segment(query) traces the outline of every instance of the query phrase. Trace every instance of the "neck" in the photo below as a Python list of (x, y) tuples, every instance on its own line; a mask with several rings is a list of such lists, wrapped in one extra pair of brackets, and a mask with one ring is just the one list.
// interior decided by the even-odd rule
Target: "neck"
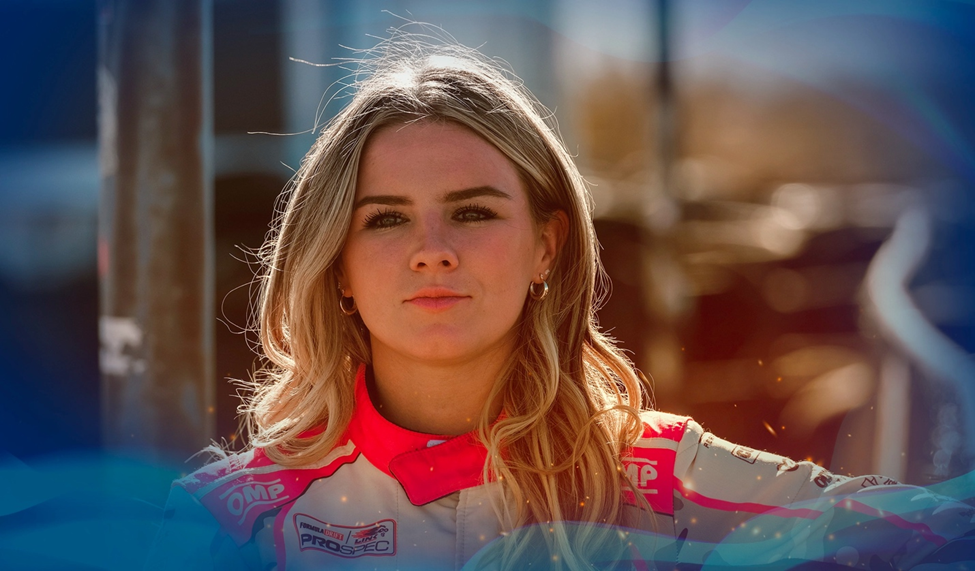
[(370, 393), (377, 410), (388, 420), (404, 428), (418, 432), (440, 435), (461, 435), (474, 429), (482, 412), (487, 409), (491, 419), (495, 418), (501, 413), (501, 401), (488, 403), (489, 396), (502, 370), (507, 352), (490, 353), (479, 358), (457, 362), (432, 363), (428, 361), (419, 361), (373, 348), (373, 370), (375, 385)]

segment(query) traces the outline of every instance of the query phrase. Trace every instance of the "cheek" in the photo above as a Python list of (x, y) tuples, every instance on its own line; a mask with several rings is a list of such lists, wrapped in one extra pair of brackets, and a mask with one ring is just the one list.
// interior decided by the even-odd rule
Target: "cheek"
[(531, 228), (520, 225), (513, 225), (505, 228), (499, 235), (494, 237), (488, 246), (494, 258), (501, 262), (498, 268), (506, 272), (528, 275), (532, 273), (535, 264), (538, 245)]
[(388, 273), (392, 268), (389, 258), (391, 248), (381, 248), (367, 240), (357, 239), (348, 241), (342, 253), (343, 267), (350, 286), (357, 290), (368, 286), (377, 280), (377, 274)]
[[(499, 292), (506, 296), (519, 296), (527, 292), (528, 284), (531, 280), (535, 265), (535, 245), (533, 240), (519, 232), (513, 232), (507, 235), (498, 236), (483, 244), (481, 250), (481, 255), (476, 257), (482, 267), (482, 271), (493, 277), (493, 281), (497, 286)], [(520, 238), (513, 239), (516, 235)]]

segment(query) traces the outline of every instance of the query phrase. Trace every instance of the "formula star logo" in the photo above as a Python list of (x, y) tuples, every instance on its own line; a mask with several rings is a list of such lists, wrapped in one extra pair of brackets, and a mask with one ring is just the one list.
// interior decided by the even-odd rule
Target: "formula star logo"
[(394, 520), (387, 519), (363, 526), (345, 526), (327, 523), (305, 514), (295, 514), (294, 519), (300, 550), (312, 549), (326, 552), (343, 558), (354, 558), (364, 556), (383, 556), (394, 555), (396, 551), (395, 530), (396, 524)]

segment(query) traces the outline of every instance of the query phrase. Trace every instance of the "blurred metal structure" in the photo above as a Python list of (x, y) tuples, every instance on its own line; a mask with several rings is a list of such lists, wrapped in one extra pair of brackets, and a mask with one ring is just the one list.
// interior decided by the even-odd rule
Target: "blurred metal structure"
[(102, 179), (99, 231), (100, 321), (103, 443), (107, 449), (133, 451), (169, 461), (184, 460), (205, 446), (214, 435), (213, 327), (213, 232), (211, 72), (211, 0), (104, 0), (99, 3), (99, 51), (98, 74), (100, 168)]
[[(968, 460), (973, 456), (973, 444), (970, 437), (975, 434), (975, 384), (975, 362), (968, 353), (935, 327), (913, 301), (908, 289), (911, 280), (928, 255), (932, 239), (932, 218), (923, 207), (913, 207), (901, 214), (891, 236), (871, 263), (865, 281), (867, 307), (896, 355), (901, 355), (921, 372), (920, 379), (946, 388), (947, 395), (938, 406), (938, 423), (930, 443), (934, 446), (926, 476), (930, 480), (940, 481), (956, 475), (950, 468), (953, 454), (960, 452), (964, 466), (958, 471), (965, 472), (972, 470)], [(880, 411), (875, 444), (875, 458), (879, 468), (896, 467), (899, 461), (897, 456), (903, 448), (892, 446), (885, 440), (904, 430), (909, 414), (909, 383), (896, 378), (904, 374), (886, 374), (881, 388)]]

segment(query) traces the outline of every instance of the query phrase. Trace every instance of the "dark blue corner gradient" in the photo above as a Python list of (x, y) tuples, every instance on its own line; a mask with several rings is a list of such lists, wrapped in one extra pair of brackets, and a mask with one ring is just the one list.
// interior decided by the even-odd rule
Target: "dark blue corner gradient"
[(0, 146), (21, 145), (69, 140), (94, 140), (96, 133), (95, 109), (96, 105), (95, 71), (96, 57), (96, 0), (0, 0), (0, 81), (5, 86), (0, 91)]
[[(57, 271), (57, 280), (39, 273), (37, 279), (16, 275), (17, 268), (53, 267), (56, 262), (44, 259), (45, 252), (57, 251), (64, 231), (82, 225), (93, 230), (97, 205), (97, 167), (94, 163), (96, 131), (96, 4), (94, 0), (35, 1), (0, 0), (0, 224), (4, 232), (0, 249), (5, 268), (0, 280), (0, 430), (7, 437), (1, 448), (21, 458), (64, 450), (91, 450), (99, 445), (98, 426), (99, 393), (97, 321), (98, 301), (94, 240), (79, 244), (73, 254), (91, 261), (73, 262), (70, 270)], [(80, 165), (59, 163), (33, 166), (35, 158), (43, 155), (54, 148), (53, 156), (79, 156), (91, 159), (80, 167), (88, 174), (82, 184), (75, 175)]]
[(124, 458), (96, 452), (76, 453), (31, 458), (30, 466), (8, 454), (0, 455), (0, 481), (4, 491), (0, 494), (0, 568), (12, 569), (141, 569), (162, 518), (164, 504), (171, 481), (180, 475), (179, 471), (130, 458)]

